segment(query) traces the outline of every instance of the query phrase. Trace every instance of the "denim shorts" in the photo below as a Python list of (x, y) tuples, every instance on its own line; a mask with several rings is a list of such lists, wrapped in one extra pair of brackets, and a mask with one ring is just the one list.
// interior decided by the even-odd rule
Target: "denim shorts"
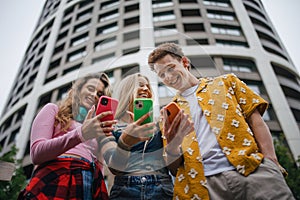
[(114, 184), (111, 189), (110, 194), (110, 199), (113, 200), (151, 200), (157, 199), (164, 200), (171, 200), (173, 196), (173, 184), (172, 179), (170, 175), (146, 175), (142, 176), (116, 176), (114, 180)]

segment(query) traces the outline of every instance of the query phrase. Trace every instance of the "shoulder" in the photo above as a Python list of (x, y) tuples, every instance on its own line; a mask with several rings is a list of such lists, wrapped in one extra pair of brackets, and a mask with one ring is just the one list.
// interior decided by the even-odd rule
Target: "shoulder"
[(229, 74), (224, 74), (216, 77), (216, 79), (221, 79), (226, 81), (227, 79), (228, 81), (235, 80), (239, 80), (239, 78), (233, 73), (227, 73)]
[(233, 88), (236, 84), (241, 85), (246, 84), (238, 78), (234, 73), (229, 73), (231, 74), (225, 74), (218, 76), (214, 78), (213, 79), (215, 83), (222, 84), (222, 85), (224, 84), (231, 87), (232, 86)]
[(52, 112), (57, 113), (59, 108), (58, 107), (56, 104), (52, 103), (48, 103), (45, 105), (44, 106), (41, 110), (41, 112)]
[(223, 81), (229, 80), (227, 81), (231, 80), (235, 80), (233, 79), (239, 80), (239, 78), (233, 73), (227, 73), (229, 74), (218, 75), (220, 76), (206, 77), (200, 78), (200, 80), (207, 82), (212, 82), (224, 80)]

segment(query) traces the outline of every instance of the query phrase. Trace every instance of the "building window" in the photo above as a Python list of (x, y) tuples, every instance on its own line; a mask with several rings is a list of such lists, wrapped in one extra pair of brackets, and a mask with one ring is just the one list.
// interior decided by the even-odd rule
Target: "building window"
[(94, 0), (83, 0), (85, 1), (80, 1), (79, 8), (82, 8), (89, 5), (90, 4), (94, 2)]
[(100, 22), (104, 22), (115, 18), (119, 17), (119, 13), (117, 9), (112, 11), (111, 11), (104, 14), (100, 15), (99, 20)]
[(58, 53), (63, 51), (64, 49), (64, 47), (65, 43), (62, 44), (57, 47), (56, 46), (53, 52), (53, 56), (54, 55)]
[(279, 76), (285, 77), (285, 78), (290, 80), (291, 81), (292, 81), (297, 84), (299, 83), (299, 81), (297, 77), (297, 75), (296, 75), (285, 68), (281, 66), (274, 63), (271, 63), (271, 64), (276, 75)]
[(18, 128), (13, 131), (12, 132), (10, 135), (8, 143), (9, 144), (16, 142), (16, 137), (19, 133), (20, 131), (20, 127)]
[(92, 61), (92, 65), (93, 64), (106, 60), (113, 58), (115, 55), (115, 53), (111, 53), (104, 55), (93, 59)]
[(59, 41), (64, 38), (67, 37), (68, 33), (68, 30), (64, 31), (64, 32), (59, 34), (57, 38), (57, 41)]
[(139, 51), (139, 47), (131, 47), (133, 48), (124, 49), (122, 53), (124, 54), (122, 55), (126, 55), (135, 53)]
[(229, 2), (226, 1), (225, 3), (225, 1), (223, 2), (212, 1), (214, 0), (210, 1), (211, 0), (205, 0), (204, 2), (203, 0), (203, 4), (207, 6), (212, 6), (225, 7), (229, 7)]
[(182, 17), (197, 17), (201, 16), (200, 11), (199, 9), (182, 9), (181, 12)]
[(66, 17), (74, 12), (74, 7), (76, 6), (73, 6), (67, 9), (66, 10), (64, 13), (64, 18), (66, 18)]
[(138, 24), (139, 22), (139, 16), (135, 17), (129, 18), (128, 19), (124, 19), (124, 26), (130, 26), (128, 25)]
[(69, 62), (71, 62), (76, 60), (82, 58), (87, 55), (87, 53), (85, 49), (86, 48), (81, 48), (83, 49), (79, 49), (69, 54), (68, 53), (67, 60)]
[(258, 71), (256, 69), (255, 63), (253, 61), (244, 59), (237, 59), (223, 58), (223, 64), (224, 62), (223, 68), (225, 71), (238, 72), (254, 72)]
[(95, 42), (95, 46), (94, 48), (96, 52), (103, 50), (108, 49), (117, 45), (117, 42), (116, 37), (112, 37), (98, 42), (96, 44)]
[(137, 31), (133, 31), (128, 33), (124, 33), (123, 38), (124, 43), (126, 41), (132, 40), (139, 39), (139, 30), (135, 30)]
[(110, 72), (105, 72), (107, 75), (109, 79), (110, 84), (113, 85), (115, 82), (116, 81), (114, 75), (114, 71), (108, 71)]
[(159, 8), (172, 6), (174, 5), (172, 1), (173, 0), (164, 0), (156, 1), (158, 0), (153, 0), (152, 3), (152, 8)]
[(31, 75), (27, 84), (28, 85), (33, 84), (36, 79), (37, 73), (35, 73)]
[(153, 20), (154, 22), (163, 21), (173, 20), (177, 18), (176, 17), (173, 12), (174, 11), (168, 11), (166, 12), (154, 13), (153, 18)]
[(200, 45), (198, 44), (202, 45), (206, 45), (209, 44), (208, 39), (187, 39), (186, 41), (187, 45)]
[(54, 74), (54, 75), (47, 78), (46, 79), (44, 82), (44, 84), (45, 84), (54, 80), (57, 78), (57, 74)]
[(89, 40), (89, 38), (88, 33), (84, 33), (86, 34), (83, 34), (71, 40), (71, 44), (70, 45), (71, 47), (76, 46), (85, 42)]
[(56, 68), (60, 65), (61, 59), (62, 58), (59, 58), (51, 62), (49, 66), (48, 71), (52, 70)]
[(76, 20), (77, 18), (77, 20), (81, 20), (89, 17), (92, 16), (92, 10), (93, 12), (92, 8), (89, 9), (79, 13), (77, 16)]
[(219, 46), (229, 46), (244, 47), (249, 47), (247, 43), (245, 42), (236, 41), (228, 40), (221, 40), (217, 39), (216, 41), (216, 45)]
[(84, 30), (88, 28), (90, 24), (90, 20), (88, 20), (79, 24), (74, 27), (74, 31), (72, 32), (76, 33)]
[(71, 18), (69, 18), (69, 19), (64, 21), (61, 25), (61, 29), (70, 24), (71, 22)]
[(213, 19), (225, 20), (232, 21), (236, 18), (231, 14), (225, 13), (227, 14), (220, 12), (216, 11), (208, 10), (207, 15), (208, 18)]
[(183, 24), (185, 32), (200, 32), (198, 31), (202, 32), (205, 31), (203, 24), (199, 23), (193, 23), (191, 24)]
[(58, 94), (56, 100), (58, 101), (66, 97), (69, 90), (72, 86), (71, 84), (66, 84), (68, 85), (63, 86), (58, 90)]
[(121, 71), (122, 69), (121, 75), (122, 73), (122, 78), (126, 77), (126, 76), (136, 73), (140, 72), (139, 71), (139, 65), (135, 64), (132, 64), (132, 65), (125, 67), (122, 68)]
[(168, 25), (170, 26), (155, 27), (154, 30), (154, 36), (157, 37), (162, 37), (166, 36), (175, 35), (178, 33), (178, 30), (177, 30), (175, 25)]
[(119, 1), (117, 0), (110, 0), (102, 3), (101, 4), (100, 8), (103, 9), (107, 9), (115, 6), (119, 4)]
[[(202, 56), (191, 56), (189, 57), (191, 62), (192, 68), (197, 69), (197, 68), (208, 69), (214, 69), (216, 68), (215, 65), (214, 61), (210, 56), (206, 55)], [(199, 75), (201, 75), (200, 72)]]
[(180, 4), (185, 3), (197, 3), (197, 0), (179, 0), (179, 2)]
[(64, 75), (73, 71), (80, 69), (80, 68), (82, 64), (81, 62), (80, 64), (78, 64), (74, 66), (68, 68), (64, 70), (63, 71), (63, 75)]
[(118, 28), (117, 23), (113, 23), (102, 27), (99, 27), (97, 30), (97, 35), (102, 34), (106, 34), (114, 32), (118, 30)]
[(215, 25), (212, 25), (211, 30), (212, 33), (217, 34), (228, 35), (239, 36), (243, 35), (241, 34), (241, 30), (239, 28), (225, 27), (226, 26), (222, 27), (221, 26), (219, 27)]
[(139, 10), (139, 4), (135, 4), (127, 6), (125, 8), (125, 13), (131, 12), (137, 10)]

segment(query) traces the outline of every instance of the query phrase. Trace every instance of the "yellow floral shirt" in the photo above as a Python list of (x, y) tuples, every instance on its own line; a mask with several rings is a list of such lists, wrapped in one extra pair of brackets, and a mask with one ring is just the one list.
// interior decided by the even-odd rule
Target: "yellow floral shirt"
[[(213, 133), (214, 133), (221, 148), (229, 161), (241, 175), (247, 176), (256, 169), (263, 159), (263, 155), (259, 151), (252, 132), (245, 119), (251, 115), (257, 109), (262, 115), (267, 108), (268, 104), (265, 100), (255, 93), (244, 83), (233, 74), (229, 74), (213, 78), (201, 78), (199, 87), (196, 91), (198, 102), (204, 113)], [(178, 168), (174, 188), (174, 199), (179, 200), (194, 199), (209, 199), (209, 195), (207, 190), (203, 167), (202, 160), (195, 132), (193, 132), (184, 138), (182, 145), (184, 160), (184, 165)], [(173, 99), (185, 113), (190, 114), (188, 103), (183, 97), (178, 94)], [(166, 141), (164, 138), (164, 143), (166, 146)]]

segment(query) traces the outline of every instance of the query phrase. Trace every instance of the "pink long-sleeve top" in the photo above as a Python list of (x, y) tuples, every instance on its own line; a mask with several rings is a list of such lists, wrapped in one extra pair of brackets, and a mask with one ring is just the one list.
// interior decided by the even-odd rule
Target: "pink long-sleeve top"
[(37, 115), (32, 125), (31, 134), (31, 149), (30, 153), (33, 164), (38, 165), (42, 163), (47, 161), (52, 160), (65, 153), (70, 154), (76, 155), (87, 159), (91, 162), (95, 157), (97, 148), (98, 150), (98, 145), (96, 139), (85, 141), (82, 136), (81, 128), (82, 124), (75, 121), (73, 121), (70, 127), (67, 132), (60, 131), (60, 125), (54, 127), (55, 117), (58, 111), (58, 106), (52, 103), (47, 103), (41, 110)]

